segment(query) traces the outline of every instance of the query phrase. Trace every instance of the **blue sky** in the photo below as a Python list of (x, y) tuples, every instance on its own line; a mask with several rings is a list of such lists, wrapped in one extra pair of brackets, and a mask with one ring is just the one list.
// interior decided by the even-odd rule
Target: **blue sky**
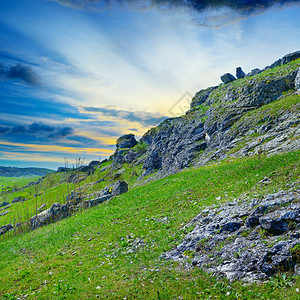
[(174, 106), (186, 93), (193, 95), (199, 90), (220, 83), (220, 75), (226, 72), (234, 73), (237, 66), (241, 66), (246, 73), (257, 67), (262, 68), (286, 54), (300, 49), (300, 10), (299, 1), (229, 1), (141, 1), (129, 0), (120, 2), (93, 0), (16, 0), (12, 1), (0, 0), (0, 165), (57, 167), (64, 165), (65, 156), (71, 165), (75, 158), (84, 157), (86, 161), (107, 157), (114, 151), (116, 139), (122, 134), (133, 133), (138, 137), (164, 117), (170, 117), (184, 113), (189, 99)]

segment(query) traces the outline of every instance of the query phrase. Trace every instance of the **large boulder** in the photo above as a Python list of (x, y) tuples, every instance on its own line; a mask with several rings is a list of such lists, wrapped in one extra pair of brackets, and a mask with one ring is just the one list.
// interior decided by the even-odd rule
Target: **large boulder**
[(105, 159), (101, 161), (92, 161), (87, 165), (90, 167), (96, 167), (108, 161), (109, 160)]
[(231, 82), (236, 80), (236, 79), (233, 75), (229, 73), (225, 73), (225, 74), (221, 76), (221, 79), (223, 83), (227, 84)]
[(243, 71), (241, 67), (237, 67), (236, 70), (236, 76), (239, 80), (240, 79), (245, 77), (245, 73)]
[(71, 207), (67, 204), (54, 203), (50, 208), (31, 218), (30, 219), (30, 225), (32, 229), (51, 223), (67, 217), (71, 214)]
[(117, 139), (116, 143), (117, 149), (129, 148), (133, 148), (137, 143), (137, 142), (135, 138), (134, 134), (126, 134), (128, 135), (124, 135)]

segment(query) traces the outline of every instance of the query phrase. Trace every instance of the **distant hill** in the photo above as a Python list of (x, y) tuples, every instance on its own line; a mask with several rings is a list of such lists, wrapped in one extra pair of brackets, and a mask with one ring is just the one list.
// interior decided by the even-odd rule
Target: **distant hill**
[(43, 168), (26, 168), (8, 167), (0, 166), (0, 176), (7, 177), (20, 177), (39, 176), (43, 176), (54, 171), (49, 169)]

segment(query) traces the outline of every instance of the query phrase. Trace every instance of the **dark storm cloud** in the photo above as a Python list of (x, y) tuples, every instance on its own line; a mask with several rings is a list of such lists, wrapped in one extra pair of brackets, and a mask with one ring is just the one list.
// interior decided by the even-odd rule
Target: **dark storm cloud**
[(67, 6), (78, 9), (93, 9), (103, 7), (110, 7), (113, 3), (126, 4), (132, 5), (133, 7), (140, 8), (146, 8), (157, 7), (163, 9), (174, 8), (187, 9), (199, 12), (209, 8), (229, 7), (229, 8), (250, 14), (255, 11), (258, 10), (266, 9), (275, 5), (279, 5), (294, 4), (299, 3), (299, 0), (270, 0), (264, 1), (242, 0), (235, 1), (231, 0), (201, 0), (203, 1), (195, 0), (150, 0), (146, 1), (132, 0), (122, 0), (124, 1), (116, 0), (51, 0), (61, 4)]
[(19, 79), (25, 83), (31, 85), (35, 86), (39, 85), (40, 81), (40, 79), (38, 75), (31, 67), (19, 63), (13, 66), (7, 67), (3, 66), (5, 65), (0, 65), (0, 78), (7, 80)]
[(45, 137), (51, 139), (58, 139), (69, 136), (73, 134), (74, 134), (74, 129), (70, 127), (65, 127), (53, 126), (45, 124), (41, 122), (35, 122), (29, 125), (23, 125), (11, 126), (1, 125), (0, 128), (0, 134), (12, 133), (13, 134), (26, 134)]
[(105, 116), (119, 118), (117, 119), (122, 119), (127, 121), (140, 123), (141, 124), (145, 126), (151, 126), (156, 124), (162, 121), (167, 118), (167, 117), (154, 114), (147, 112), (142, 112), (136, 111), (134, 112), (122, 110), (118, 110), (114, 108), (108, 108), (88, 107), (84, 107), (84, 112), (89, 113), (89, 112), (93, 113), (98, 112), (96, 113), (100, 113)]

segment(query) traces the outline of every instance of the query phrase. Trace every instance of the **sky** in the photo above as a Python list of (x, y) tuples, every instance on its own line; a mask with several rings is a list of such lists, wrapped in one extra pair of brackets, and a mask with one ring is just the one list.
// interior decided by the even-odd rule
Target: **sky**
[(248, 0), (230, 1), (165, 0), (127, 1), (101, 0), (0, 0), (0, 165), (23, 167), (31, 166), (53, 168), (64, 166), (66, 159), (71, 167), (79, 157), (86, 163), (108, 157), (114, 152), (116, 139), (123, 134), (132, 133), (139, 139), (150, 128), (160, 123), (164, 118), (182, 115), (188, 108), (190, 100), (197, 91), (221, 83), (220, 76), (227, 72), (234, 74), (236, 67), (241, 66), (246, 73), (255, 68), (263, 68), (288, 53), (300, 50), (300, 1), (279, 0), (257, 1)]

